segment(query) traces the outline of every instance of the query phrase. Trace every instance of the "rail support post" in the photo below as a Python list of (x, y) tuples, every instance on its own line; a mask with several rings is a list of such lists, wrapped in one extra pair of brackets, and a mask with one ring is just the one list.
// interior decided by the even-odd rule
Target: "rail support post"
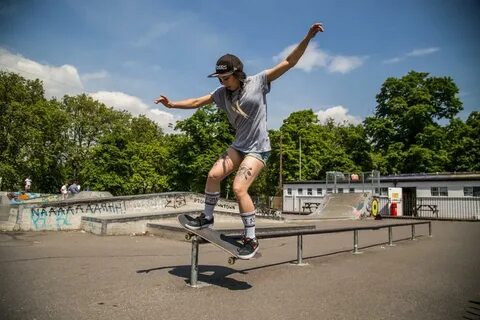
[(389, 240), (388, 242), (388, 246), (392, 247), (396, 245), (392, 243), (394, 242), (393, 241), (392, 230), (393, 229), (390, 225), (390, 227), (388, 227), (388, 236)]
[(308, 265), (308, 263), (304, 263), (303, 260), (303, 235), (299, 234), (301, 235), (297, 235), (297, 261), (292, 264), (294, 264), (300, 266), (304, 266)]
[(354, 230), (354, 247), (353, 254), (361, 254), (364, 252), (360, 252), (358, 249), (358, 230)]
[(431, 221), (428, 223), (429, 227), (429, 237), (430, 237), (434, 236), (432, 234), (432, 225)]
[(190, 281), (188, 285), (189, 286), (194, 288), (198, 288), (206, 286), (208, 286), (208, 284), (201, 282), (198, 281), (198, 267), (199, 247), (199, 243), (200, 239), (195, 235), (193, 235), (191, 239), (192, 244), (191, 257), (191, 266)]
[(192, 287), (197, 287), (198, 273), (198, 259), (199, 243), (198, 236), (194, 235), (192, 238), (191, 262), (190, 285)]
[(416, 240), (415, 237), (415, 226), (413, 223), (411, 226), (411, 240)]

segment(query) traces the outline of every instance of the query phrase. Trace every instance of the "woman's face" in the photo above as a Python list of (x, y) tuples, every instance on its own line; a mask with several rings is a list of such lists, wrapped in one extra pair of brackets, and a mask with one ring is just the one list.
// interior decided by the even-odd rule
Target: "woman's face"
[(224, 76), (220, 76), (218, 77), (221, 84), (225, 86), (229, 91), (233, 91), (237, 90), (240, 86), (240, 81), (232, 75), (226, 75)]

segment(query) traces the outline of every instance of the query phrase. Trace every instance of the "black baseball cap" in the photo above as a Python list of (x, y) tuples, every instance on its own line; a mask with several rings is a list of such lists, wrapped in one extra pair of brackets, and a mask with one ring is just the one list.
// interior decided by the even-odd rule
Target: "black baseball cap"
[(232, 74), (235, 72), (240, 71), (238, 72), (243, 72), (243, 64), (239, 58), (234, 55), (230, 54), (226, 54), (218, 59), (216, 65), (216, 72), (215, 72), (207, 76), (210, 77), (215, 77), (227, 75)]

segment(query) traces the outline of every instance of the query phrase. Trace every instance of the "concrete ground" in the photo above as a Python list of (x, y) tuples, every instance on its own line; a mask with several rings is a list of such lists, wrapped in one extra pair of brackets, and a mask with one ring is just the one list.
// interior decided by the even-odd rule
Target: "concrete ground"
[(304, 255), (307, 266), (297, 266), (289, 263), (296, 258), (296, 237), (261, 240), (262, 258), (249, 261), (238, 261), (233, 267), (227, 264), (227, 255), (210, 245), (202, 245), (200, 249), (200, 281), (211, 284), (202, 288), (191, 288), (186, 285), (190, 272), (190, 243), (149, 236), (113, 236), (101, 237), (81, 232), (0, 233), (0, 319), (269, 319), (460, 319), (470, 311), (474, 301), (480, 301), (480, 223), (446, 222), (433, 222), (433, 237), (429, 238), (427, 225), (416, 227), (417, 240), (410, 241), (410, 227), (394, 228), (395, 247), (386, 246), (387, 230), (361, 231), (359, 237), (362, 255), (351, 255), (353, 233), (313, 235), (304, 238)]

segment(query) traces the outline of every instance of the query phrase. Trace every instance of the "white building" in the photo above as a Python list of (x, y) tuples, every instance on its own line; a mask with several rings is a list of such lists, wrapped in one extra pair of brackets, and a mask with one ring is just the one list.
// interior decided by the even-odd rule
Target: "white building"
[[(381, 176), (373, 174), (362, 175), (345, 175), (341, 173), (334, 173), (333, 178), (327, 175), (327, 179), (323, 181), (290, 181), (283, 184), (283, 211), (302, 211), (306, 203), (312, 203), (319, 202), (328, 193), (370, 192), (381, 199), (385, 198), (384, 204), (388, 202), (388, 188), (394, 187), (402, 189), (403, 213), (410, 216), (415, 209), (428, 201), (433, 202), (443, 201), (456, 199), (461, 202), (468, 202), (468, 199), (473, 199), (476, 207), (480, 201), (480, 173), (448, 173), (426, 174), (408, 174), (385, 176)], [(477, 214), (480, 208), (474, 207), (467, 209)]]

